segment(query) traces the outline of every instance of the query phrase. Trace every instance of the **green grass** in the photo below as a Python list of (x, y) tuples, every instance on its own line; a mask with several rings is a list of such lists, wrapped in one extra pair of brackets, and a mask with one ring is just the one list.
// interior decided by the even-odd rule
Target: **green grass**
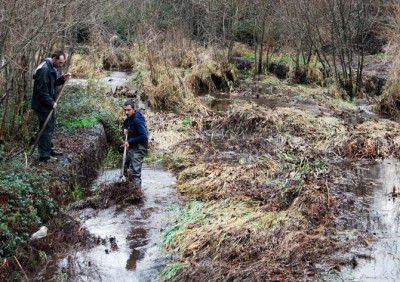
[(85, 127), (93, 125), (97, 123), (97, 119), (96, 118), (88, 117), (77, 117), (75, 118), (67, 119), (60, 122), (60, 126), (68, 130), (74, 129), (82, 127)]
[(185, 228), (189, 224), (194, 221), (200, 218), (204, 218), (207, 215), (203, 212), (200, 212), (205, 204), (201, 202), (193, 200), (186, 205), (186, 207), (180, 209), (179, 218), (174, 225), (169, 225), (162, 234), (162, 244), (163, 246), (167, 245), (172, 244), (176, 237), (176, 233)]
[(170, 264), (166, 266), (161, 275), (161, 281), (166, 281), (170, 279), (175, 276), (178, 271), (183, 267), (183, 263), (181, 262), (177, 262)]
[(113, 148), (109, 148), (105, 156), (102, 161), (102, 166), (105, 168), (114, 168), (119, 166), (121, 162), (122, 165), (122, 154)]
[[(278, 55), (273, 55), (271, 59), (271, 61), (275, 61), (287, 64), (292, 63), (293, 63), (293, 59), (291, 56), (287, 55), (283, 55), (277, 56)], [(255, 59), (255, 55), (254, 52), (246, 52), (242, 54), (242, 57), (246, 59), (253, 60)], [(267, 59), (266, 55), (263, 55), (263, 61), (265, 62)], [(304, 64), (304, 61), (301, 57), (300, 60), (300, 64)]]
[(384, 59), (385, 57), (385, 53), (379, 53), (374, 55), (373, 56), (373, 57), (381, 59)]
[(74, 184), (72, 189), (71, 192), (71, 196), (70, 196), (73, 201), (76, 201), (82, 199), (84, 195), (84, 192), (82, 188), (79, 184)]

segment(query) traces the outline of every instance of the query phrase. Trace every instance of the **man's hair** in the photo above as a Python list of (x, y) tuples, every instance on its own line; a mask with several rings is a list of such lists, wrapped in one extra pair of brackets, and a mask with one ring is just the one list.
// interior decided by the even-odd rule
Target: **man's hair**
[(51, 55), (51, 58), (59, 59), (61, 57), (59, 56), (64, 56), (64, 58), (66, 58), (65, 53), (61, 50), (59, 50), (55, 52)]
[(123, 106), (131, 106), (133, 110), (134, 108), (135, 110), (135, 103), (131, 100), (133, 99), (128, 99), (124, 102)]

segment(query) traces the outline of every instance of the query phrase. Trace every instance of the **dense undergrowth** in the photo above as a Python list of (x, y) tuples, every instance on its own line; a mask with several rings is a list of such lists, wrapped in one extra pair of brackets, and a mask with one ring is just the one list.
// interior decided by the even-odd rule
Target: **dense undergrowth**
[(18, 252), (19, 246), (28, 240), (31, 234), (36, 231), (39, 227), (58, 215), (60, 209), (50, 192), (47, 188), (49, 180), (47, 171), (41, 171), (34, 168), (25, 168), (23, 164), (14, 161), (6, 163), (0, 162), (0, 199), (1, 205), (0, 212), (1, 224), (0, 257), (8, 257)]

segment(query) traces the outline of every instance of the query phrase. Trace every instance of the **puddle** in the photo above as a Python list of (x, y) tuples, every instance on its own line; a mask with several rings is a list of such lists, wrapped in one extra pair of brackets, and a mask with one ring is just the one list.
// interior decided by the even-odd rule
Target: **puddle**
[[(98, 238), (99, 244), (92, 248), (78, 251), (59, 261), (58, 269), (45, 275), (50, 279), (66, 269), (73, 273), (75, 277), (68, 277), (69, 281), (121, 281), (140, 282), (155, 281), (162, 270), (169, 261), (169, 257), (162, 252), (160, 233), (174, 216), (176, 211), (175, 207), (180, 204), (175, 191), (171, 186), (175, 183), (175, 179), (170, 173), (160, 166), (144, 165), (142, 171), (142, 188), (144, 195), (143, 203), (131, 206), (122, 211), (118, 211), (113, 207), (103, 210), (86, 209), (78, 211), (74, 215), (89, 232)], [(113, 181), (118, 178), (120, 170), (106, 170), (99, 178), (98, 182)]]
[(400, 198), (389, 195), (396, 186), (396, 191), (400, 193), (400, 160), (396, 159), (390, 159), (366, 169), (361, 166), (357, 174), (360, 180), (360, 185), (354, 187), (353, 191), (358, 197), (362, 197), (363, 201), (363, 209), (358, 217), (360, 219), (350, 224), (347, 228), (366, 231), (374, 235), (378, 239), (364, 249), (355, 252), (366, 253), (372, 259), (357, 259), (357, 265), (355, 268), (349, 267), (344, 268), (340, 274), (342, 281), (366, 281), (370, 282), (387, 281), (398, 281), (400, 276)]

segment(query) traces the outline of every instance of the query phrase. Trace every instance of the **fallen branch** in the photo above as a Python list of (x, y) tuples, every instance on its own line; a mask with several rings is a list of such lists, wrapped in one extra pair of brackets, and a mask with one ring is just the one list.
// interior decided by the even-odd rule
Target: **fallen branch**
[(17, 256), (13, 256), (17, 264), (23, 273), (27, 281), (29, 280), (28, 277), (23, 269), (21, 265), (16, 257)]

